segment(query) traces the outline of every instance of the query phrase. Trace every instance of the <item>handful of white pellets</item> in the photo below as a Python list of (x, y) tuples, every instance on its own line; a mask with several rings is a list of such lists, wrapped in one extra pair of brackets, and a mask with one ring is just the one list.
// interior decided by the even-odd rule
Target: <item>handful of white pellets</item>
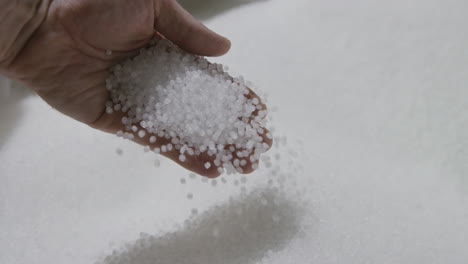
[(270, 148), (272, 135), (264, 128), (267, 110), (256, 95), (246, 85), (242, 78), (233, 78), (225, 72), (226, 68), (219, 64), (211, 64), (205, 58), (187, 53), (165, 40), (157, 40), (149, 47), (141, 50), (139, 55), (114, 67), (105, 85), (110, 92), (111, 98), (105, 107), (108, 114), (122, 114), (123, 130), (116, 133), (123, 138), (136, 140), (146, 145), (146, 150), (150, 149), (157, 153), (161, 153), (186, 167), (200, 174), (213, 177), (225, 172), (229, 174), (237, 172), (242, 173), (250, 172), (258, 167), (259, 156)]

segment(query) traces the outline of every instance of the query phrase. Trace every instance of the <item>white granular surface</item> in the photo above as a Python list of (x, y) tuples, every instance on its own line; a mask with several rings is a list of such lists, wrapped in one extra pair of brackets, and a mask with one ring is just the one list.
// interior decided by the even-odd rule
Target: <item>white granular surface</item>
[[(113, 68), (111, 77), (105, 82), (112, 98), (107, 104), (107, 113), (118, 111), (126, 112), (127, 116), (121, 120), (128, 132), (119, 132), (120, 136), (132, 139), (136, 136), (143, 138), (150, 134), (149, 143), (158, 142), (158, 138), (170, 139), (171, 143), (161, 147), (161, 152), (176, 150), (180, 162), (185, 162), (188, 156), (208, 154), (212, 159), (202, 164), (207, 171), (215, 164), (216, 167), (224, 167), (227, 173), (242, 172), (249, 166), (255, 169), (261, 153), (265, 152), (270, 146), (265, 141), (266, 134), (264, 118), (268, 113), (259, 99), (246, 85), (242, 78), (233, 78), (228, 75), (220, 64), (211, 64), (204, 58), (186, 53), (166, 40), (156, 40), (151, 47), (141, 50), (139, 55)], [(218, 169), (220, 174), (224, 169)]]

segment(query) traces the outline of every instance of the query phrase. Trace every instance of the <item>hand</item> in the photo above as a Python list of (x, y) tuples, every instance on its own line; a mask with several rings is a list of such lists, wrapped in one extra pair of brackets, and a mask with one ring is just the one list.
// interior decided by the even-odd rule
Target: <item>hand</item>
[[(174, 0), (53, 0), (45, 19), (7, 68), (8, 75), (25, 83), (54, 108), (67, 115), (94, 128), (111, 133), (124, 129), (121, 123), (122, 113), (105, 114), (105, 104), (108, 99), (108, 93), (105, 87), (105, 81), (108, 76), (109, 68), (121, 61), (132, 56), (157, 35), (161, 35), (188, 52), (206, 56), (217, 56), (226, 53), (230, 47), (229, 40), (211, 31), (196, 20)], [(218, 173), (214, 165), (208, 170), (202, 165), (211, 158), (207, 156), (189, 156), (185, 162), (179, 162), (177, 152), (162, 153), (190, 170), (206, 176), (215, 177)], [(135, 141), (144, 145), (149, 145), (147, 137), (143, 138), (135, 137)], [(251, 172), (250, 163), (243, 172)], [(165, 141), (158, 139), (157, 146)], [(106, 51), (113, 51), (109, 55)]]

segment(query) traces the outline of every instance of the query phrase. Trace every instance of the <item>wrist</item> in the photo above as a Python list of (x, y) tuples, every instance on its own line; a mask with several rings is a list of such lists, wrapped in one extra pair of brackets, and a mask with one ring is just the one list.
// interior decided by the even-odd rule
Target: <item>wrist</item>
[(50, 4), (52, 0), (19, 0), (15, 1), (9, 0), (0, 0), (0, 71), (7, 71), (8, 67), (21, 51), (36, 30), (42, 23), (46, 17)]

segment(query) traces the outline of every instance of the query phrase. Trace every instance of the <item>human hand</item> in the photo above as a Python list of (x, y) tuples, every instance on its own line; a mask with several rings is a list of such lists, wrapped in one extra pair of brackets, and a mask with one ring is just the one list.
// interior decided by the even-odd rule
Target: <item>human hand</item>
[[(6, 74), (23, 82), (30, 87), (50, 105), (66, 115), (97, 129), (112, 133), (124, 128), (121, 122), (122, 113), (105, 114), (105, 104), (109, 97), (104, 83), (109, 74), (109, 68), (123, 60), (132, 56), (141, 48), (147, 45), (149, 41), (157, 35), (161, 35), (188, 52), (206, 56), (215, 56), (225, 54), (230, 48), (230, 41), (209, 30), (190, 15), (174, 0), (100, 0), (53, 0), (50, 5), (47, 16), (15, 58), (6, 67)], [(209, 177), (216, 177), (218, 173), (215, 166), (205, 170), (203, 164), (212, 158), (206, 155), (188, 157), (184, 163), (179, 161), (175, 152), (167, 152), (163, 154), (190, 170)], [(147, 136), (143, 138), (135, 137), (135, 141), (144, 145), (149, 145)], [(249, 163), (244, 169), (245, 174), (252, 171)], [(158, 146), (164, 143), (163, 139), (159, 140), (152, 147)], [(271, 140), (265, 137), (265, 142), (271, 145)], [(257, 96), (252, 92), (250, 96)]]

